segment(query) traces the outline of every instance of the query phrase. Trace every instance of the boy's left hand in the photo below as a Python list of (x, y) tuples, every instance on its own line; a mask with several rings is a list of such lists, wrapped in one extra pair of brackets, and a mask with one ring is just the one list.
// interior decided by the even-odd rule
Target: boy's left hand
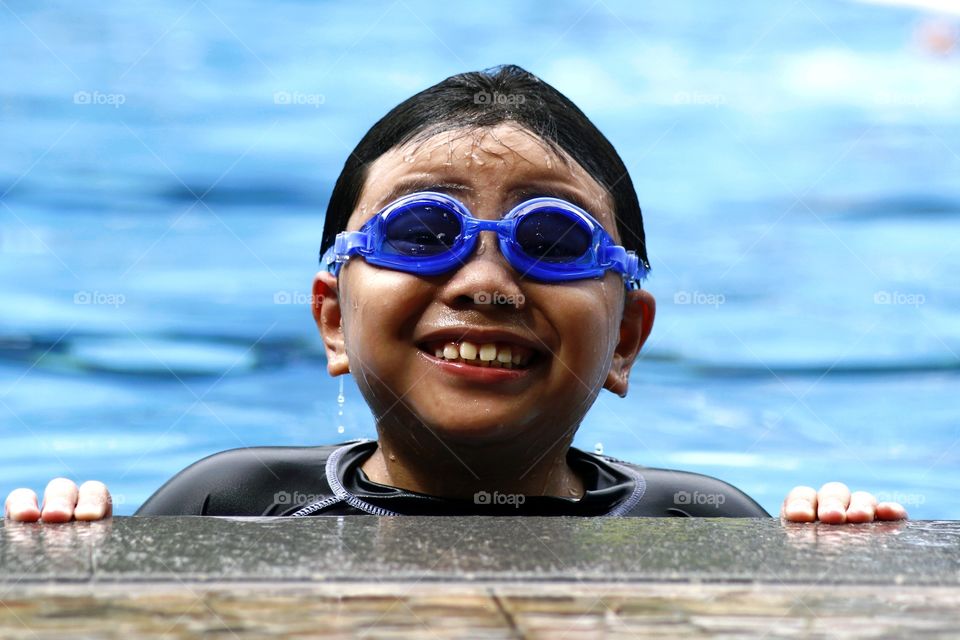
[(827, 482), (819, 491), (807, 486), (797, 486), (788, 493), (781, 507), (780, 518), (788, 522), (813, 522), (818, 521), (833, 524), (870, 522), (874, 520), (904, 520), (908, 518), (905, 508), (897, 502), (878, 502), (872, 494), (863, 491), (851, 492), (845, 484), (838, 482)]

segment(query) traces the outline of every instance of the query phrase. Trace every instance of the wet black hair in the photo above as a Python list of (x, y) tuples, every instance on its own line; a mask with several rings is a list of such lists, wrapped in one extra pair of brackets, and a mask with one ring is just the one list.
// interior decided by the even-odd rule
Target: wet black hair
[(608, 140), (576, 105), (556, 89), (535, 75), (516, 65), (503, 65), (485, 70), (454, 75), (412, 96), (398, 105), (372, 126), (349, 156), (335, 185), (328, 206), (321, 243), (321, 254), (332, 245), (338, 232), (343, 231), (357, 204), (367, 176), (367, 168), (384, 153), (419, 137), (453, 129), (490, 127), (506, 122), (514, 122), (533, 133), (553, 147), (564, 150), (612, 195), (616, 222), (622, 244), (637, 253), (643, 263), (648, 264), (641, 209), (632, 181), (622, 159)]

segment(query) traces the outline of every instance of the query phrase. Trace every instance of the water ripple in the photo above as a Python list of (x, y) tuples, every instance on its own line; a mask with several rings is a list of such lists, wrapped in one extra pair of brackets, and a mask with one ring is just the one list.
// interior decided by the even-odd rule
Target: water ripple
[(35, 368), (85, 372), (138, 377), (190, 377), (221, 376), (227, 373), (238, 374), (281, 367), (298, 360), (323, 358), (323, 354), (305, 341), (295, 338), (266, 338), (258, 340), (256, 336), (218, 336), (182, 334), (167, 334), (137, 337), (102, 334), (75, 334), (63, 339), (58, 335), (49, 334), (39, 335), (14, 334), (0, 337), (0, 360), (34, 363)]

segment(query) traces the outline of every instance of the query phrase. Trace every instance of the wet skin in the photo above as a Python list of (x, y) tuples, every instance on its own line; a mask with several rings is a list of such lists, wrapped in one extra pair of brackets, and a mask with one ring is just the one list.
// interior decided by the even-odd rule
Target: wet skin
[[(572, 497), (583, 495), (582, 482), (566, 464), (565, 453), (581, 420), (603, 387), (625, 396), (630, 368), (653, 324), (654, 299), (647, 291), (627, 292), (619, 275), (609, 272), (602, 278), (550, 284), (522, 277), (501, 255), (495, 232), (482, 232), (476, 251), (455, 271), (430, 278), (373, 266), (360, 259), (349, 261), (337, 279), (319, 273), (314, 290), (322, 299), (314, 311), (328, 351), (330, 374), (339, 375), (352, 371), (377, 420), (380, 448), (362, 467), (372, 480), (434, 495), (469, 496), (479, 490)], [(397, 196), (420, 190), (444, 191), (462, 201), (477, 218), (496, 220), (524, 199), (547, 194), (581, 203), (619, 243), (610, 194), (569, 157), (553, 151), (540, 139), (515, 125), (507, 124), (490, 129), (450, 131), (392, 150), (372, 164), (358, 206), (346, 228), (356, 230)], [(462, 364), (460, 371), (439, 361), (423, 344), (436, 337), (524, 345), (536, 351), (528, 369), (486, 375)], [(496, 294), (514, 304), (480, 304), (475, 294)]]

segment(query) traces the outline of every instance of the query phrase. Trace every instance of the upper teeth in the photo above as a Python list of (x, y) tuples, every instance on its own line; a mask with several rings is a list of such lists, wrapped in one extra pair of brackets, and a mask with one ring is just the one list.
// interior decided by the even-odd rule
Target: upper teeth
[(446, 342), (435, 346), (433, 350), (435, 357), (450, 360), (460, 360), (477, 365), (509, 368), (526, 365), (532, 355), (532, 351), (525, 347), (493, 343), (485, 343), (479, 344), (464, 340), (459, 342)]

